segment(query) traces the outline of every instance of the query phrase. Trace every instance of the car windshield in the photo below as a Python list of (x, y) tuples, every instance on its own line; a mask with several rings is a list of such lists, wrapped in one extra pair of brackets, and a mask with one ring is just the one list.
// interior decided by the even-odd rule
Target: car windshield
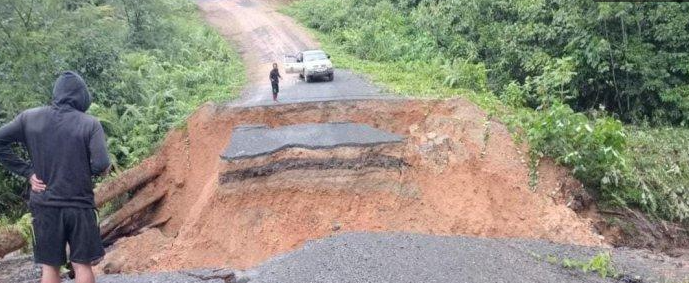
[(304, 60), (305, 62), (321, 60), (327, 59), (327, 55), (324, 53), (314, 53), (312, 54), (305, 54), (304, 56)]

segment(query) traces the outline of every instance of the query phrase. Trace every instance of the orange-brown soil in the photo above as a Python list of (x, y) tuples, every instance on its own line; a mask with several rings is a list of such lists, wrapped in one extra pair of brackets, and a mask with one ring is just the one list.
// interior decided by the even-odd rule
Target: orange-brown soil
[[(249, 268), (273, 256), (299, 247), (306, 241), (345, 231), (399, 231), (440, 235), (466, 235), (486, 237), (512, 237), (546, 239), (557, 242), (590, 245), (604, 245), (603, 238), (593, 230), (591, 220), (578, 216), (569, 206), (567, 192), (578, 185), (563, 169), (548, 161), (539, 165), (539, 183), (534, 192), (529, 185), (529, 169), (523, 154), (525, 146), (516, 145), (504, 126), (494, 120), (487, 124), (486, 115), (474, 105), (462, 99), (447, 100), (387, 100), (323, 102), (247, 108), (229, 108), (207, 104), (191, 117), (185, 130), (172, 131), (157, 154), (168, 161), (165, 172), (143, 190), (170, 189), (154, 213), (155, 219), (171, 219), (159, 229), (150, 229), (139, 235), (119, 240), (102, 265), (118, 263), (122, 272), (156, 271), (213, 267)], [(404, 168), (312, 169), (284, 170), (271, 175), (220, 184), (219, 176), (232, 166), (218, 157), (230, 139), (234, 126), (245, 124), (266, 124), (272, 127), (301, 123), (342, 122), (343, 121), (362, 123), (407, 137), (402, 144), (367, 148), (340, 148), (325, 150), (291, 149), (245, 162), (250, 165), (263, 164), (291, 158), (336, 156), (343, 157), (371, 156), (377, 152), (404, 160)]]

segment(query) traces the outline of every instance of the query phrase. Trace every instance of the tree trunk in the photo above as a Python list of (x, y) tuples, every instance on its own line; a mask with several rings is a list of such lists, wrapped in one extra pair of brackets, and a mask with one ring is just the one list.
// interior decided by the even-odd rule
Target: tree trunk
[(26, 241), (19, 231), (14, 229), (8, 228), (6, 229), (0, 229), (0, 259), (4, 258), (4, 256), (12, 252), (20, 249), (26, 245)]
[(130, 191), (141, 187), (159, 176), (164, 171), (166, 163), (159, 158), (150, 158), (145, 160), (139, 165), (122, 173), (114, 179), (100, 185), (95, 192), (95, 198), (96, 206), (99, 207), (118, 196)]
[[(152, 157), (144, 161), (139, 165), (122, 173), (114, 179), (100, 185), (95, 192), (95, 198), (96, 206), (100, 207), (107, 202), (122, 194), (141, 187), (158, 177), (165, 169), (165, 162), (160, 157)], [(144, 192), (130, 201), (120, 210), (102, 222), (101, 227), (111, 230), (133, 214), (147, 207), (164, 196), (167, 190), (159, 190), (151, 193)], [(22, 248), (27, 244), (25, 240), (18, 231), (10, 229), (0, 229), (0, 258), (2, 258), (7, 254)], [(101, 231), (101, 235), (106, 234)]]
[(151, 186), (151, 190), (143, 191), (124, 205), (122, 208), (101, 222), (100, 229), (101, 236), (104, 237), (115, 229), (119, 225), (135, 214), (147, 208), (165, 196), (167, 189), (155, 189)]

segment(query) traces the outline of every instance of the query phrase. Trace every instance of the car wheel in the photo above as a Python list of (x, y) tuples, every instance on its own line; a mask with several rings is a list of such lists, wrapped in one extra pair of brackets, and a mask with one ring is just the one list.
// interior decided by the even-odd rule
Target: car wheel
[(307, 75), (306, 77), (305, 75), (305, 81), (308, 83), (312, 82), (312, 77)]
[(330, 73), (332, 74), (329, 74), (328, 80), (331, 81), (335, 80), (334, 79), (334, 73)]
[(300, 79), (304, 79), (304, 74), (302, 73), (300, 73), (299, 76)]

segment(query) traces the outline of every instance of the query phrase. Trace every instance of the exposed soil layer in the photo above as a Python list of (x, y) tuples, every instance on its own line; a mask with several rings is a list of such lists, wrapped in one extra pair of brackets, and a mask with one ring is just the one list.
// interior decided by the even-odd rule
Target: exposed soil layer
[(602, 216), (601, 220), (595, 222), (594, 225), (600, 233), (608, 239), (609, 243), (616, 247), (628, 247), (642, 249), (648, 249), (656, 251), (661, 251), (671, 256), (683, 258), (684, 260), (689, 261), (689, 230), (680, 223), (673, 223), (660, 220), (650, 220), (647, 216), (640, 212), (632, 209), (619, 208), (614, 210), (606, 210), (600, 211)]
[(359, 171), (365, 168), (375, 167), (376, 168), (391, 168), (400, 169), (405, 166), (404, 161), (397, 158), (382, 155), (368, 158), (346, 159), (338, 159), (334, 158), (324, 159), (291, 159), (283, 160), (265, 165), (253, 167), (241, 170), (225, 172), (221, 174), (220, 181), (221, 185), (231, 182), (238, 181), (242, 181), (255, 178), (271, 176), (280, 172), (298, 170), (334, 170), (338, 169), (345, 170), (355, 170)]
[[(170, 133), (157, 156), (168, 161), (164, 173), (141, 191), (168, 188), (168, 193), (154, 212), (153, 221), (167, 220), (160, 229), (150, 229), (141, 234), (118, 241), (101, 266), (109, 264), (122, 272), (162, 271), (214, 267), (249, 268), (273, 256), (300, 247), (306, 241), (345, 231), (393, 231), (440, 235), (465, 235), (485, 237), (512, 237), (542, 239), (563, 243), (586, 245), (604, 245), (604, 239), (595, 232), (590, 220), (579, 216), (561, 200), (569, 197), (558, 193), (575, 182), (566, 175), (553, 173), (562, 169), (551, 163), (539, 166), (541, 184), (548, 185), (547, 190), (539, 187), (534, 192), (529, 186), (529, 169), (521, 146), (515, 144), (504, 126), (494, 121), (487, 128), (486, 115), (471, 103), (461, 99), (447, 100), (341, 101), (245, 108), (220, 107), (207, 104), (191, 117), (186, 128)], [(304, 123), (322, 123), (347, 122), (363, 123), (378, 129), (407, 137), (402, 143), (383, 146), (313, 150), (293, 148), (269, 155), (233, 163), (221, 160), (220, 155), (230, 139), (234, 127), (246, 124), (264, 124), (273, 127)], [(269, 171), (255, 170), (263, 166)]]

